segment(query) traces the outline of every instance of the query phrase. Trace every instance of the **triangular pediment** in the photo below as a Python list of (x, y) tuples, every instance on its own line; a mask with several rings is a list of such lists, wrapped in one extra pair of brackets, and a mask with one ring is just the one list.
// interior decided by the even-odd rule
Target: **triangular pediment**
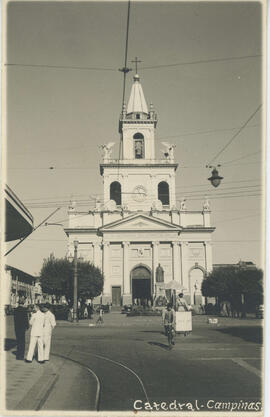
[(99, 229), (102, 231), (180, 231), (181, 227), (170, 223), (161, 219), (154, 217), (142, 214), (136, 214), (120, 220), (108, 224)]

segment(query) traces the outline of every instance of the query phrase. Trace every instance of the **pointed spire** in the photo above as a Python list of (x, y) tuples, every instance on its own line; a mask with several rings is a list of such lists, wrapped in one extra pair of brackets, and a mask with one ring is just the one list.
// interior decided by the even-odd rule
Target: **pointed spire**
[(127, 114), (136, 113), (143, 113), (148, 114), (148, 109), (144, 95), (142, 87), (140, 82), (140, 78), (138, 74), (137, 73), (134, 77), (134, 82), (132, 86), (131, 92), (127, 107)]

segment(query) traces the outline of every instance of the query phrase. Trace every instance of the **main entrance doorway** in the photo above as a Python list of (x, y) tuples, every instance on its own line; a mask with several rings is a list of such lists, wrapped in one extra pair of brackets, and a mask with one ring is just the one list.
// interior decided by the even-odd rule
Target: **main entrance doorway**
[(131, 273), (132, 293), (132, 298), (133, 304), (145, 305), (152, 301), (151, 280), (151, 272), (144, 266), (138, 266), (133, 269)]
[(115, 306), (120, 306), (121, 302), (121, 287), (119, 286), (113, 286), (112, 289), (112, 305)]

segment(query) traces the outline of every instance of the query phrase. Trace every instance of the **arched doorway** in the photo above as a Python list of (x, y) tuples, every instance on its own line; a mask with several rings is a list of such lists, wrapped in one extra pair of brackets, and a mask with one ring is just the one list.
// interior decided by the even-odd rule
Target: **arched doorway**
[(151, 280), (151, 272), (147, 266), (141, 265), (137, 265), (131, 272), (132, 300), (133, 304), (145, 305), (152, 301)]

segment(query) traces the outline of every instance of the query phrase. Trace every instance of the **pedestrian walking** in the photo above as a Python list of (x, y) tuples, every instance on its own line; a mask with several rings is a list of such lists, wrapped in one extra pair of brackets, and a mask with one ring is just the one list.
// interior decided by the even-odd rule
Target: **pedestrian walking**
[(14, 309), (14, 325), (17, 344), (17, 348), (16, 357), (17, 360), (22, 360), (24, 359), (25, 349), (25, 332), (29, 329), (29, 325), (28, 314), (27, 310), (24, 306), (24, 302), (21, 298), (18, 303), (18, 307)]
[(101, 305), (99, 311), (99, 316), (96, 322), (96, 325), (100, 324), (104, 324), (103, 316), (104, 312), (103, 308)]
[(36, 311), (32, 316), (30, 320), (31, 330), (30, 339), (30, 343), (28, 352), (26, 360), (28, 363), (32, 362), (34, 353), (35, 352), (36, 344), (38, 345), (38, 362), (40, 363), (44, 363), (44, 359), (43, 338), (43, 333), (45, 316), (43, 312), (40, 311), (40, 308), (37, 304), (35, 307), (35, 311)]
[(89, 303), (87, 306), (88, 318), (91, 319), (92, 318), (93, 310), (92, 305)]
[(43, 311), (45, 317), (44, 320), (43, 337), (44, 357), (44, 361), (49, 361), (51, 344), (52, 331), (56, 325), (55, 317), (53, 313), (50, 311), (50, 307), (51, 307), (49, 303), (46, 303), (42, 308), (42, 313)]
[(176, 301), (176, 307), (178, 312), (180, 312), (189, 311), (189, 309), (188, 305), (186, 301), (183, 297), (183, 293), (179, 293), (179, 294)]

